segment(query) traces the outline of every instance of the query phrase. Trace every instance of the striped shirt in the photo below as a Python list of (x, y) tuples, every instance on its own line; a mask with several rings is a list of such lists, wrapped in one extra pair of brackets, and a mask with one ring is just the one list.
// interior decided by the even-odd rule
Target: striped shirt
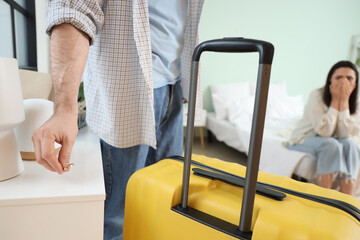
[[(156, 148), (155, 125), (153, 106), (153, 91), (152, 62), (148, 5), (147, 0), (121, 0), (117, 1), (107, 0), (100, 1), (94, 0), (48, 0), (47, 5), (48, 10), (47, 25), (47, 33), (51, 36), (51, 31), (54, 26), (64, 23), (69, 23), (86, 33), (89, 37), (91, 46), (87, 63), (83, 77), (87, 110), (87, 123), (94, 132), (107, 143), (115, 147), (124, 148), (142, 144)], [(184, 98), (188, 99), (191, 62), (192, 53), (197, 43), (198, 28), (203, 0), (190, 0), (184, 39), (183, 51), (181, 55), (181, 80)], [(200, 83), (198, 85), (197, 109), (201, 107)]]

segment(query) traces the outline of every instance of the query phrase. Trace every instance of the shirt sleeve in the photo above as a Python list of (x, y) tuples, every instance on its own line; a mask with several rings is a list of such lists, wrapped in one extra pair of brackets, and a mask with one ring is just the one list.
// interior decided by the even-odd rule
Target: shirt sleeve
[(359, 107), (357, 107), (357, 110), (355, 114), (351, 115), (350, 114), (349, 109), (346, 110), (339, 113), (338, 123), (336, 131), (336, 136), (340, 138), (349, 138), (347, 137), (358, 135), (360, 131), (360, 120)]
[(323, 102), (320, 90), (316, 90), (311, 93), (308, 103), (310, 110), (310, 114), (312, 125), (316, 134), (317, 134), (323, 137), (330, 137), (334, 135), (336, 129), (339, 112), (335, 109), (331, 107), (327, 108)]
[(47, 0), (47, 16), (46, 31), (49, 36), (51, 36), (51, 33), (54, 26), (59, 25), (63, 23), (69, 23), (71, 24), (88, 35), (90, 40), (90, 45), (94, 44), (95, 35), (99, 32), (103, 25), (104, 21), (104, 14), (102, 10), (102, 4), (97, 0)]

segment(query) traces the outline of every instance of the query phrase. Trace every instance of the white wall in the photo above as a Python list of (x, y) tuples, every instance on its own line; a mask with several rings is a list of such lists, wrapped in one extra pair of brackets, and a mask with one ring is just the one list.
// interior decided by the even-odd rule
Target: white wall
[[(271, 77), (272, 82), (286, 81), (290, 95), (304, 94), (305, 98), (312, 89), (323, 86), (327, 74), (331, 66), (337, 61), (350, 58), (352, 36), (360, 33), (360, 0), (260, 0), (205, 0), (203, 12), (200, 24), (200, 41), (218, 38), (236, 36), (259, 39), (271, 42), (275, 47), (275, 52)], [(202, 68), (202, 85), (204, 96), (204, 109), (212, 110), (209, 85), (219, 83), (226, 83), (244, 81), (256, 81), (258, 58), (258, 54), (231, 54), (205, 53), (201, 60)]]

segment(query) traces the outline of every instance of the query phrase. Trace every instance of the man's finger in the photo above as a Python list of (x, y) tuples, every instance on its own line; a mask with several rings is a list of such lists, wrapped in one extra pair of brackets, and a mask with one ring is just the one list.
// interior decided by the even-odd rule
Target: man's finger
[(53, 172), (57, 172), (43, 159), (39, 160), (41, 161), (37, 161), (37, 162), (47, 169)]
[(59, 161), (63, 168), (63, 169), (70, 170), (68, 167), (69, 167), (70, 159), (72, 150), (74, 143), (74, 141), (68, 139), (64, 139), (62, 143), (62, 146), (59, 153)]
[(58, 174), (62, 174), (63, 173), (63, 169), (57, 158), (56, 158), (54, 145), (55, 141), (55, 140), (50, 137), (46, 136), (48, 137), (43, 138), (43, 141), (41, 141), (41, 158), (43, 158)]
[(55, 171), (41, 156), (41, 147), (40, 140), (37, 139), (37, 136), (36, 138), (34, 134), (32, 138), (33, 144), (35, 151), (36, 162), (41, 165), (42, 165), (49, 170), (53, 172), (55, 172)]

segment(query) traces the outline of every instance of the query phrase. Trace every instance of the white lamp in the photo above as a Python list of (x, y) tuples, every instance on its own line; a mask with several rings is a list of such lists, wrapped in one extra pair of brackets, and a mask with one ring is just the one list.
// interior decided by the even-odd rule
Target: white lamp
[[(18, 145), (21, 156), (23, 160), (36, 160), (35, 154), (35, 150), (33, 145), (32, 138), (33, 132), (46, 122), (53, 114), (53, 102), (45, 99), (24, 99), (25, 117), (25, 121), (18, 125), (14, 130)], [(60, 144), (55, 143), (54, 145), (56, 149), (55, 151), (56, 155), (60, 149)]]
[(23, 101), (17, 59), (5, 58), (0, 57), (0, 181), (2, 181), (19, 175), (24, 169), (22, 161), (14, 133), (14, 128), (19, 124), (25, 120), (24, 106)]

